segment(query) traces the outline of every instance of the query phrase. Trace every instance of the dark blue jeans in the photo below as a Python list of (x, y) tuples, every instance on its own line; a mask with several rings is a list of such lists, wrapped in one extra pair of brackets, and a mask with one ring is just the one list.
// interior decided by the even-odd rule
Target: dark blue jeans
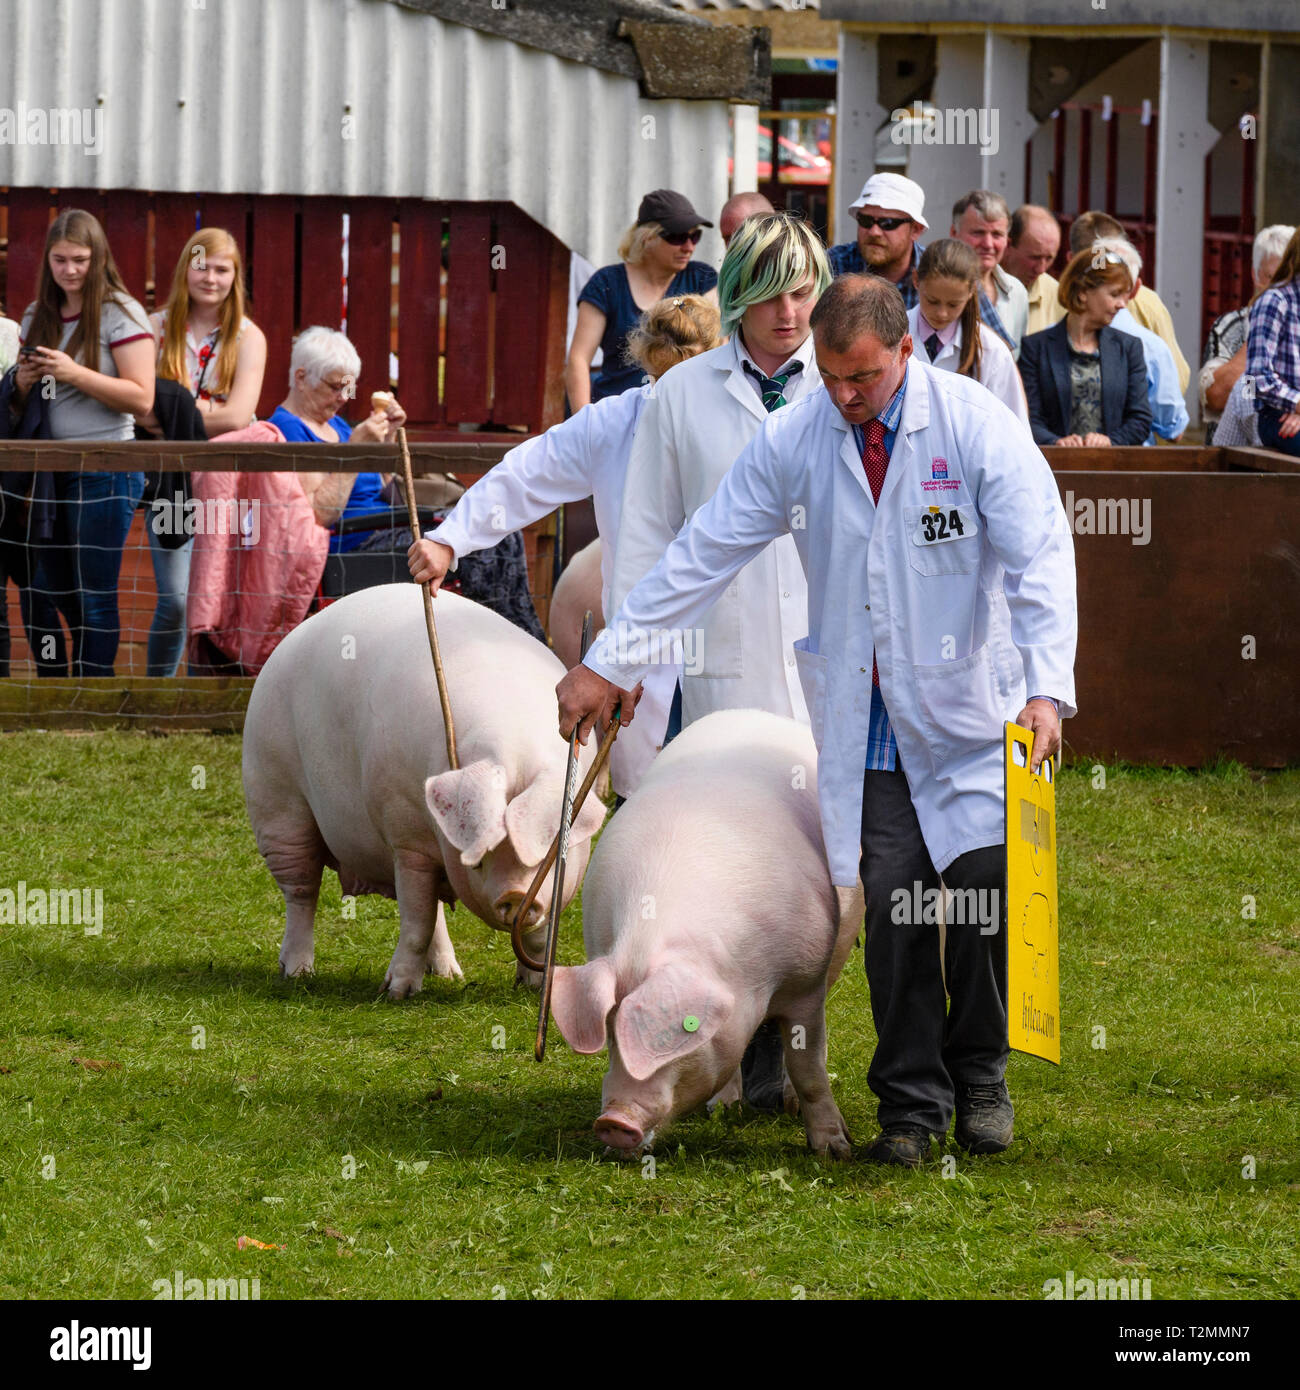
[(34, 547), (35, 560), (31, 586), (22, 593), (22, 614), (39, 676), (56, 677), (69, 675), (67, 647), (59, 615), (66, 621), (72, 645), (72, 677), (112, 677), (120, 638), (118, 582), (126, 537), (144, 486), (144, 473), (71, 472), (54, 474), (55, 518), (53, 538)]
[(1300, 457), (1300, 434), (1284, 440), (1278, 433), (1282, 412), (1270, 407), (1264, 407), (1259, 410), (1257, 421), (1262, 445), (1266, 448), (1287, 454), (1293, 457)]

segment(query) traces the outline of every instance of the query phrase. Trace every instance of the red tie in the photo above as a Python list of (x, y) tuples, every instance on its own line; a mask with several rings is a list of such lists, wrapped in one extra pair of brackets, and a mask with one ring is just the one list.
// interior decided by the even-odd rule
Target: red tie
[[(874, 502), (878, 504), (889, 461), (889, 455), (884, 445), (885, 427), (879, 418), (873, 418), (865, 427), (865, 442), (863, 454), (863, 465)], [(873, 649), (872, 685), (879, 687), (879, 675), (875, 654)]]

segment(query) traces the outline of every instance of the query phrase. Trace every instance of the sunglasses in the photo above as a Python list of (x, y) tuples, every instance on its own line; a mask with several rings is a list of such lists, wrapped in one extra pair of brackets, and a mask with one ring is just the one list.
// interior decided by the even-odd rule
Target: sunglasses
[(702, 229), (698, 227), (688, 232), (676, 233), (661, 233), (661, 239), (672, 246), (682, 246), (688, 243), (694, 245), (698, 243), (702, 236)]
[(859, 213), (856, 217), (857, 225), (868, 231), (877, 226), (883, 231), (890, 232), (912, 221), (909, 217), (891, 217), (879, 218), (869, 215)]

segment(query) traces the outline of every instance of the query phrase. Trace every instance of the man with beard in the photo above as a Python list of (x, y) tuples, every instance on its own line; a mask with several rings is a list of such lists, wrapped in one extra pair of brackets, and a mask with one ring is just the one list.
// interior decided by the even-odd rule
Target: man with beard
[(917, 183), (901, 175), (889, 173), (876, 173), (866, 182), (859, 197), (850, 207), (859, 228), (856, 241), (828, 247), (827, 256), (834, 278), (849, 273), (875, 274), (893, 284), (902, 296), (905, 308), (915, 308), (917, 296), (914, 274), (924, 248), (917, 244), (917, 238), (929, 226), (923, 215), (925, 194)]

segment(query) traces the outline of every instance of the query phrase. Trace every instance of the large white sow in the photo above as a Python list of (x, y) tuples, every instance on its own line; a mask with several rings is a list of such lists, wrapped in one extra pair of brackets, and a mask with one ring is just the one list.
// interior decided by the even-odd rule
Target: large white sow
[[(244, 725), (243, 774), (246, 802), (259, 849), (285, 898), (287, 923), (279, 960), (282, 974), (297, 975), (314, 969), (314, 912), (323, 868), (336, 868), (344, 894), (378, 893), (397, 898), (400, 915), (399, 940), (384, 982), (392, 998), (419, 992), (426, 970), (443, 977), (461, 976), (442, 907), (459, 899), (489, 926), (506, 929), (559, 825), (567, 744), (557, 734), (554, 690), (564, 668), (548, 649), (496, 613), (458, 595), (443, 592), (433, 600), (456, 737), (460, 770), (451, 771), (418, 585), (400, 584), (365, 589), (331, 605), (299, 626), (276, 648), (254, 685)], [(565, 885), (566, 904), (578, 889), (605, 809), (593, 792), (573, 826)], [(549, 874), (528, 917), (530, 954), (540, 956), (551, 887)], [(590, 741), (581, 758), (584, 772), (595, 755)]]

